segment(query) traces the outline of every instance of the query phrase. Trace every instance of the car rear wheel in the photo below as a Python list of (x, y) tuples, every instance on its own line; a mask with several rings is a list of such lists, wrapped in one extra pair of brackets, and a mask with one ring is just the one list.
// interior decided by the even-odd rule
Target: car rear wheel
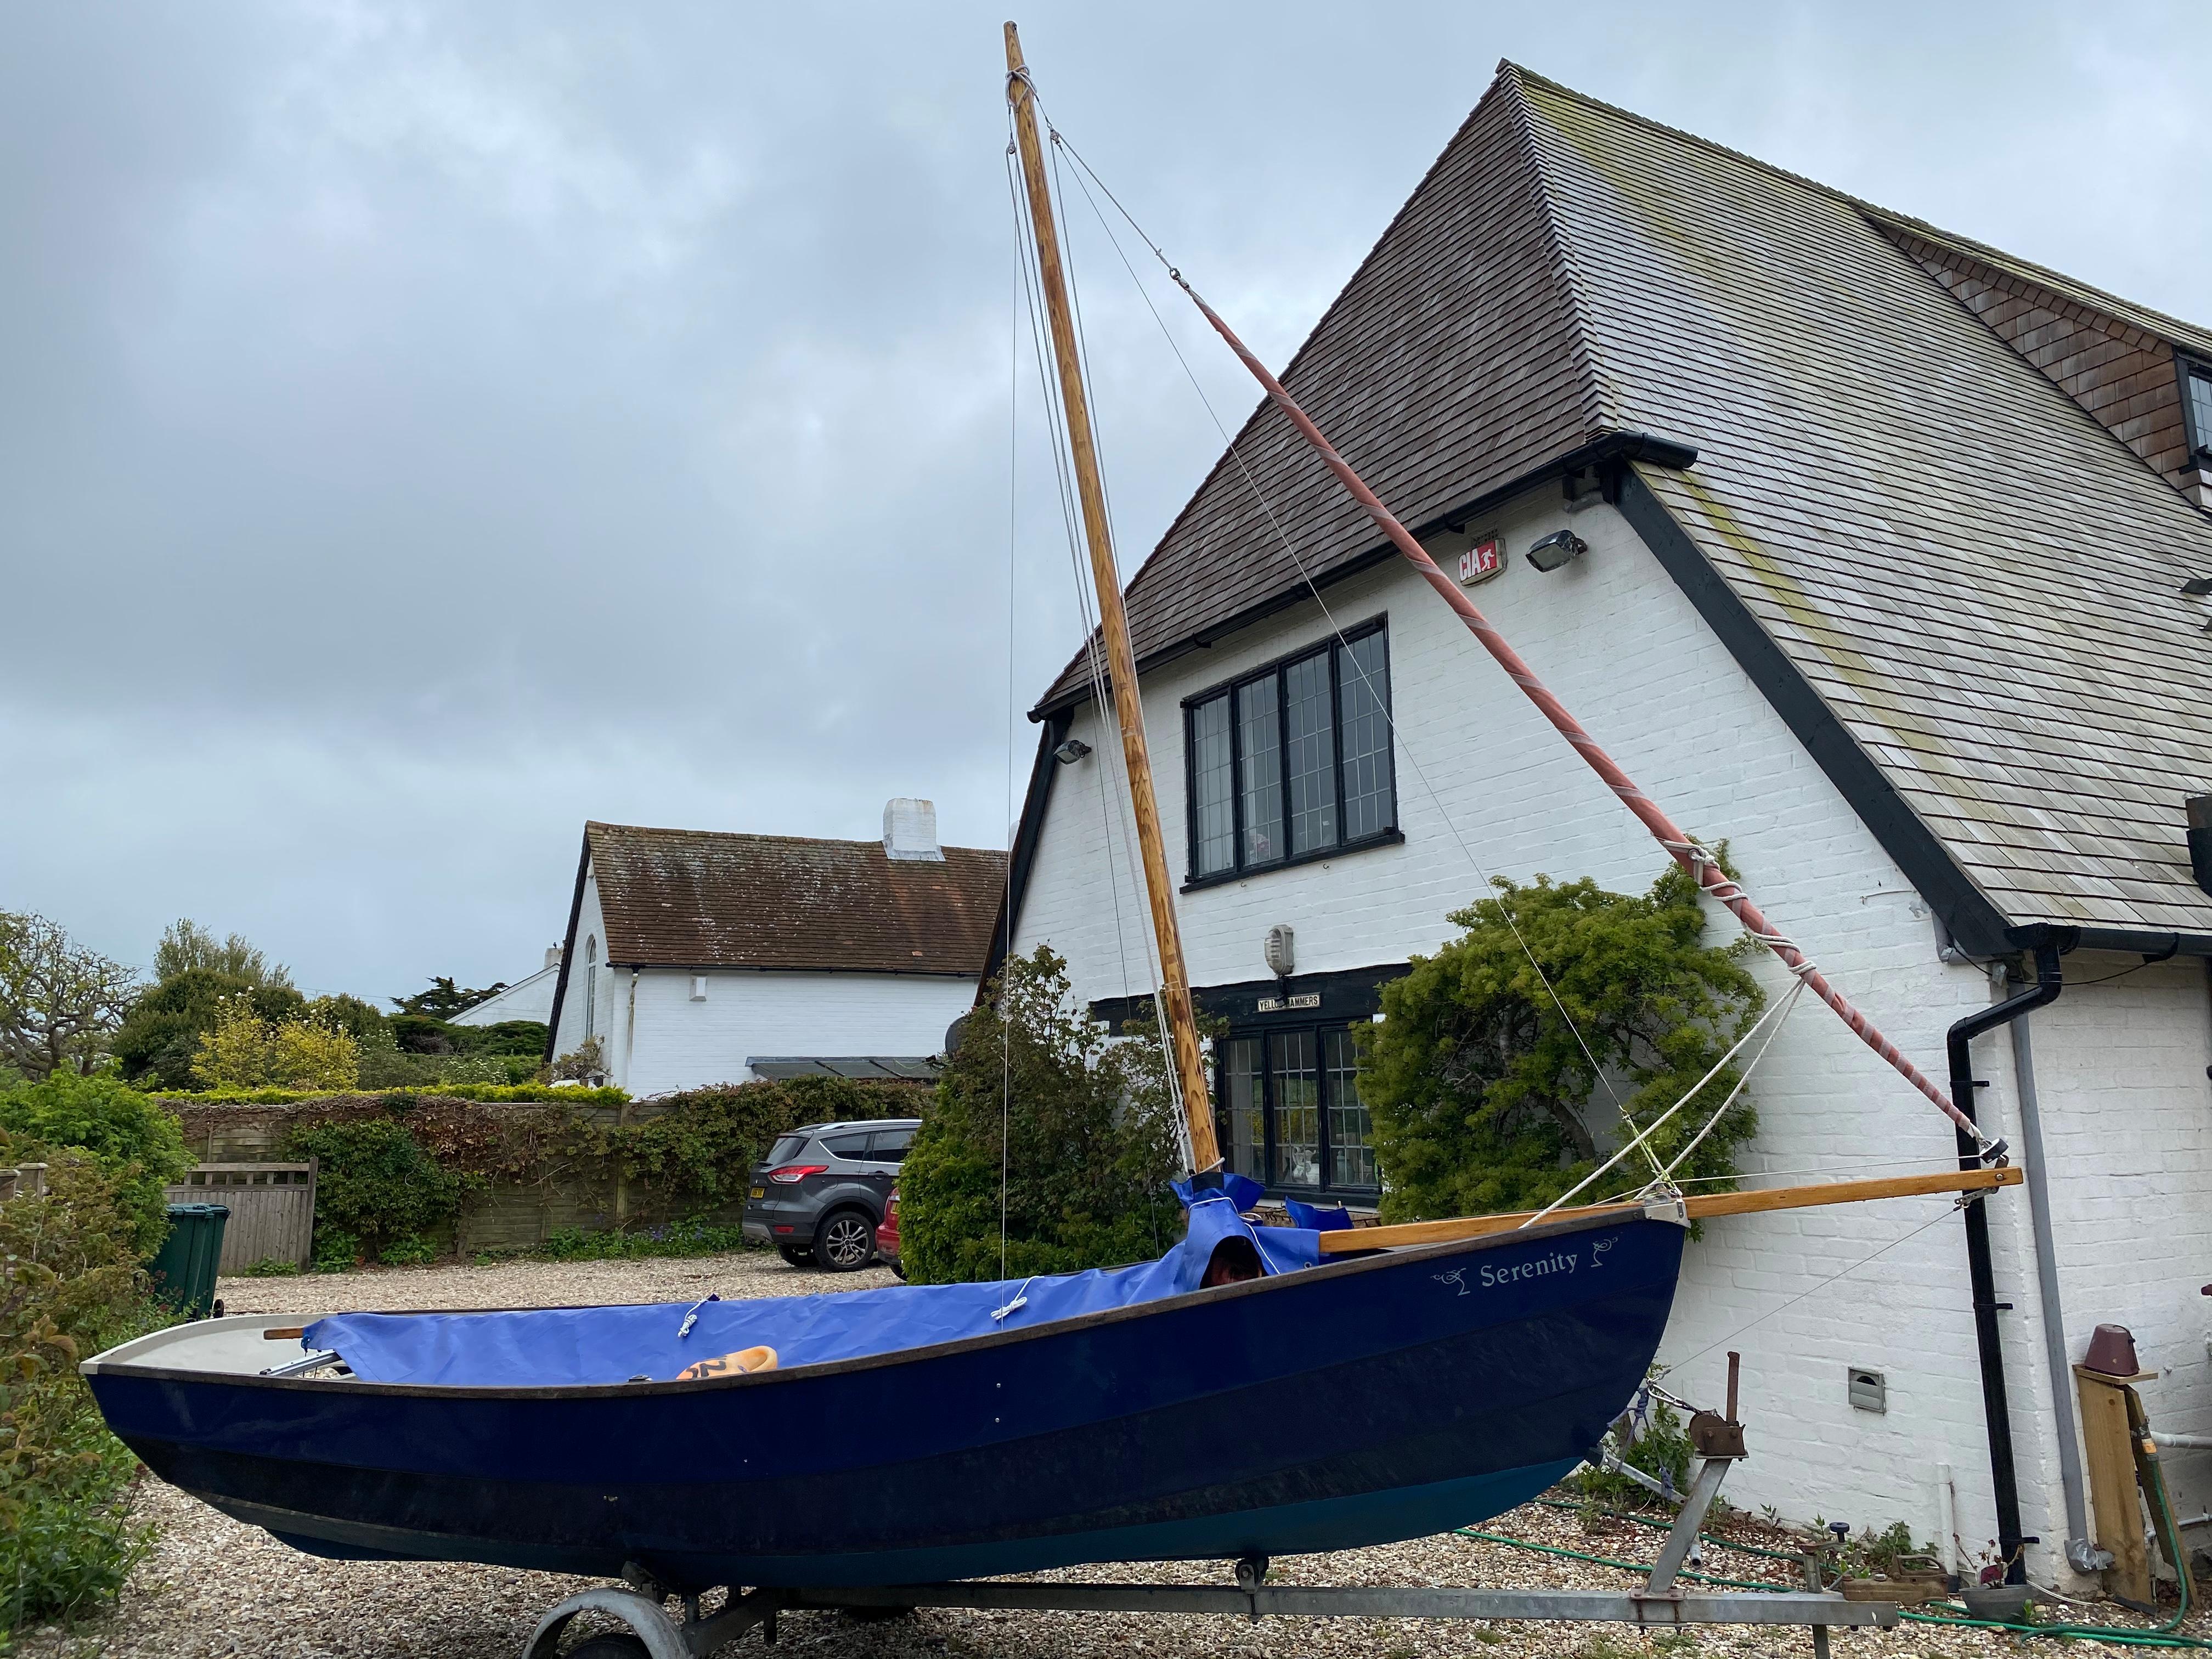
[(814, 1256), (825, 1270), (835, 1272), (852, 1271), (866, 1266), (874, 1255), (874, 1221), (865, 1212), (856, 1209), (843, 1209), (832, 1212), (821, 1224), (816, 1236)]
[(776, 1247), (780, 1255), (787, 1263), (794, 1267), (802, 1267), (809, 1264), (812, 1259), (812, 1253), (807, 1249), (787, 1244), (780, 1244)]

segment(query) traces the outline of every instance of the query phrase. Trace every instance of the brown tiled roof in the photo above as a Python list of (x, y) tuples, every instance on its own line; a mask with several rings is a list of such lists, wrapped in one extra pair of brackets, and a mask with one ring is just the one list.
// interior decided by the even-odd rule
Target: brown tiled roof
[[(2045, 340), (2031, 329), (2010, 343), (1900, 243), (1922, 237), (2111, 318), (2113, 330), (2202, 349), (2212, 336), (1506, 66), (1283, 376), (1394, 511), (1418, 530), (1608, 431), (1646, 430), (1697, 447), (1693, 469), (1634, 468), (1691, 549), (1686, 581), (1717, 576), (1753, 630), (1840, 723), (1844, 757), (1893, 793), (1903, 817), (2008, 925), (2079, 922), (2118, 933), (2212, 935), (2212, 900), (2190, 877), (2181, 796), (2212, 787), (2212, 611), (2178, 592), (2185, 578), (2212, 574), (2212, 520), (2121, 441), (2132, 411), (2060, 383), (2079, 363), (2033, 361)], [(1130, 623), (1140, 660), (1156, 661), (1295, 595), (1297, 580), (1238, 473), (1224, 456), (1129, 586)], [(1237, 440), (1285, 528), (1315, 569), (1341, 572), (1376, 557), (1380, 538), (1272, 410), (1261, 410)], [(1046, 694), (1047, 708), (1085, 694), (1072, 672)]]
[(981, 972), (1005, 878), (1006, 854), (996, 850), (947, 847), (943, 861), (890, 860), (881, 843), (650, 828), (592, 822), (586, 825), (585, 850), (596, 880), (605, 928), (605, 957), (611, 963), (799, 970), (831, 969), (972, 976)]

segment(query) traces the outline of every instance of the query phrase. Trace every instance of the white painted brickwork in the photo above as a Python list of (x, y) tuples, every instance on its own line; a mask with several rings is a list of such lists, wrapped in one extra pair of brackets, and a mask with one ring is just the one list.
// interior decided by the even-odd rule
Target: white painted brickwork
[[(1572, 517), (1590, 552), (1550, 576), (1522, 560), (1529, 540), (1571, 522), (1549, 497), (1498, 515), (1510, 568), (1474, 597), (1603, 744), (1695, 835), (1722, 840), (1765, 911), (1940, 1083), (1945, 1027), (1989, 999), (1983, 973), (1937, 960), (1932, 922), (1905, 880), (1628, 527), (1610, 507)], [(1717, 1221), (1692, 1249), (1662, 1358), (1679, 1366), (1673, 1387), (1717, 1405), (1727, 1346), (1742, 1350), (1752, 1457), (1729, 1480), (1736, 1504), (1936, 1534), (1936, 1466), (1953, 1467), (1963, 1535), (1976, 1544), (1996, 1531), (1960, 1219), (1940, 1197)], [(1617, 890), (1647, 886), (1665, 855), (1526, 702), (1427, 588), (1396, 563), (1329, 591), (1340, 624), (1388, 613), (1404, 844), (1183, 895), (1180, 912), (1194, 984), (1256, 979), (1269, 925), (1295, 927), (1302, 974), (1401, 960), (1450, 936), (1446, 914), (1482, 891), (1474, 860), (1514, 878), (1591, 876)], [(2209, 1215), (2203, 1157), (2184, 1128), (2203, 1120), (2207, 1018), (2200, 972), (2176, 967), (2197, 989), (2149, 1003), (2148, 988), (2083, 994), (2038, 1019), (2051, 1053), (2040, 1079), (2045, 1115), (2077, 1139), (2102, 1139), (2108, 1111), (2126, 1115), (2130, 1152), (2101, 1146), (2112, 1174), (2185, 1155), (2165, 1221), (2199, 1239)], [(1942, 1168), (1956, 1158), (1948, 1123), (1810, 999), (1800, 1003), (1754, 1085), (1763, 1126), (1747, 1164), (1806, 1178)], [(1149, 985), (1130, 863), (1108, 860), (1100, 793), (1113, 743), (1086, 708), (1073, 728), (1097, 752), (1060, 774), (1018, 929), (1020, 948), (1047, 940), (1069, 958), (1079, 996), (1114, 995)], [(2007, 1326), (2027, 1532), (2062, 1538), (2057, 1493), (2023, 1193), (1995, 1206), (1998, 1296), (2016, 1304)], [(1162, 669), (1144, 687), (1172, 868), (1186, 870), (1181, 700), (1328, 633), (1310, 603)], [(2108, 1280), (2130, 1283), (2148, 1188), (2070, 1173), (2063, 1238)], [(2212, 1253), (2192, 1248), (2100, 1315), (2135, 1319), (2156, 1361), (2193, 1343), (2202, 1372), (2203, 1319), (2179, 1288), (2212, 1279)], [(2110, 1040), (2115, 1018), (2141, 1024), (2140, 1051), (2084, 1087), (2069, 1080), (2066, 1050)], [(1887, 1374), (1889, 1410), (1878, 1416), (1847, 1404), (1845, 1370), (1856, 1364)], [(2002, 1036), (1983, 1042), (1984, 1076), (2008, 1079)], [(2104, 1280), (2084, 1277), (2075, 1320), (2088, 1320)], [(1764, 956), (1759, 970), (1773, 994), (1786, 977)], [(1813, 1288), (1887, 1245), (1877, 1260), (1831, 1285)]]
[(781, 973), (707, 970), (705, 999), (692, 1000), (694, 972), (690, 968), (643, 969), (634, 976), (629, 967), (608, 968), (595, 877), (588, 872), (575, 931), (575, 957), (556, 1042), (564, 1054), (578, 1046), (584, 1029), (585, 951), (587, 937), (601, 939), (596, 1028), (603, 1041), (610, 1079), (637, 1097), (749, 1079), (748, 1060), (772, 1056), (932, 1055), (942, 1051), (947, 1025), (972, 1005), (977, 981), (945, 976), (832, 972)]

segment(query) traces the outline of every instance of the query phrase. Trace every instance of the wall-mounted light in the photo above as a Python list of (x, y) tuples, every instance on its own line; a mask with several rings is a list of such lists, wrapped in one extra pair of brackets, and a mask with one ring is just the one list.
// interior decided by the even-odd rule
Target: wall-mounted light
[(1091, 746), (1079, 738), (1069, 738), (1055, 747), (1053, 753), (1056, 760), (1063, 765), (1073, 764), (1092, 752)]
[(1532, 544), (1527, 553), (1528, 562), (1540, 572), (1548, 573), (1560, 568), (1587, 550), (1587, 544), (1571, 531), (1562, 529), (1543, 538)]
[(1279, 977), (1287, 977), (1296, 970), (1294, 931), (1290, 925), (1279, 924), (1269, 927), (1263, 942), (1263, 958), (1269, 969)]

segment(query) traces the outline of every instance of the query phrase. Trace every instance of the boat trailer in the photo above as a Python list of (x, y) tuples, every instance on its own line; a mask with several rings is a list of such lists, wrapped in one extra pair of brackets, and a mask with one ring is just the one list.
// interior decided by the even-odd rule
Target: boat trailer
[[(1267, 1586), (1267, 1558), (1250, 1555), (1236, 1562), (1234, 1585), (1078, 1583), (996, 1580), (867, 1588), (732, 1588), (723, 1607), (702, 1617), (698, 1595), (684, 1595), (681, 1622), (671, 1622), (664, 1608), (670, 1594), (639, 1567), (625, 1571), (627, 1588), (596, 1587), (568, 1598), (544, 1616), (524, 1650), (523, 1659), (556, 1659), (562, 1634), (574, 1618), (588, 1611), (611, 1616), (633, 1631), (650, 1659), (702, 1659), (759, 1627), (765, 1643), (775, 1642), (779, 1613), (799, 1610), (896, 1612), (918, 1608), (1242, 1615), (1255, 1622), (1263, 1616), (1612, 1622), (1657, 1629), (1711, 1624), (1808, 1626), (1815, 1659), (1829, 1659), (1829, 1626), (1894, 1626), (1900, 1609), (1890, 1602), (1858, 1601), (1821, 1589), (1686, 1593), (1678, 1583), (1731, 1463), (1747, 1455), (1735, 1410), (1736, 1356), (1731, 1354), (1728, 1413), (1696, 1413), (1688, 1435), (1704, 1461), (1644, 1584), (1631, 1591), (1516, 1589)], [(1818, 1556), (1808, 1554), (1807, 1582), (1819, 1585)]]

